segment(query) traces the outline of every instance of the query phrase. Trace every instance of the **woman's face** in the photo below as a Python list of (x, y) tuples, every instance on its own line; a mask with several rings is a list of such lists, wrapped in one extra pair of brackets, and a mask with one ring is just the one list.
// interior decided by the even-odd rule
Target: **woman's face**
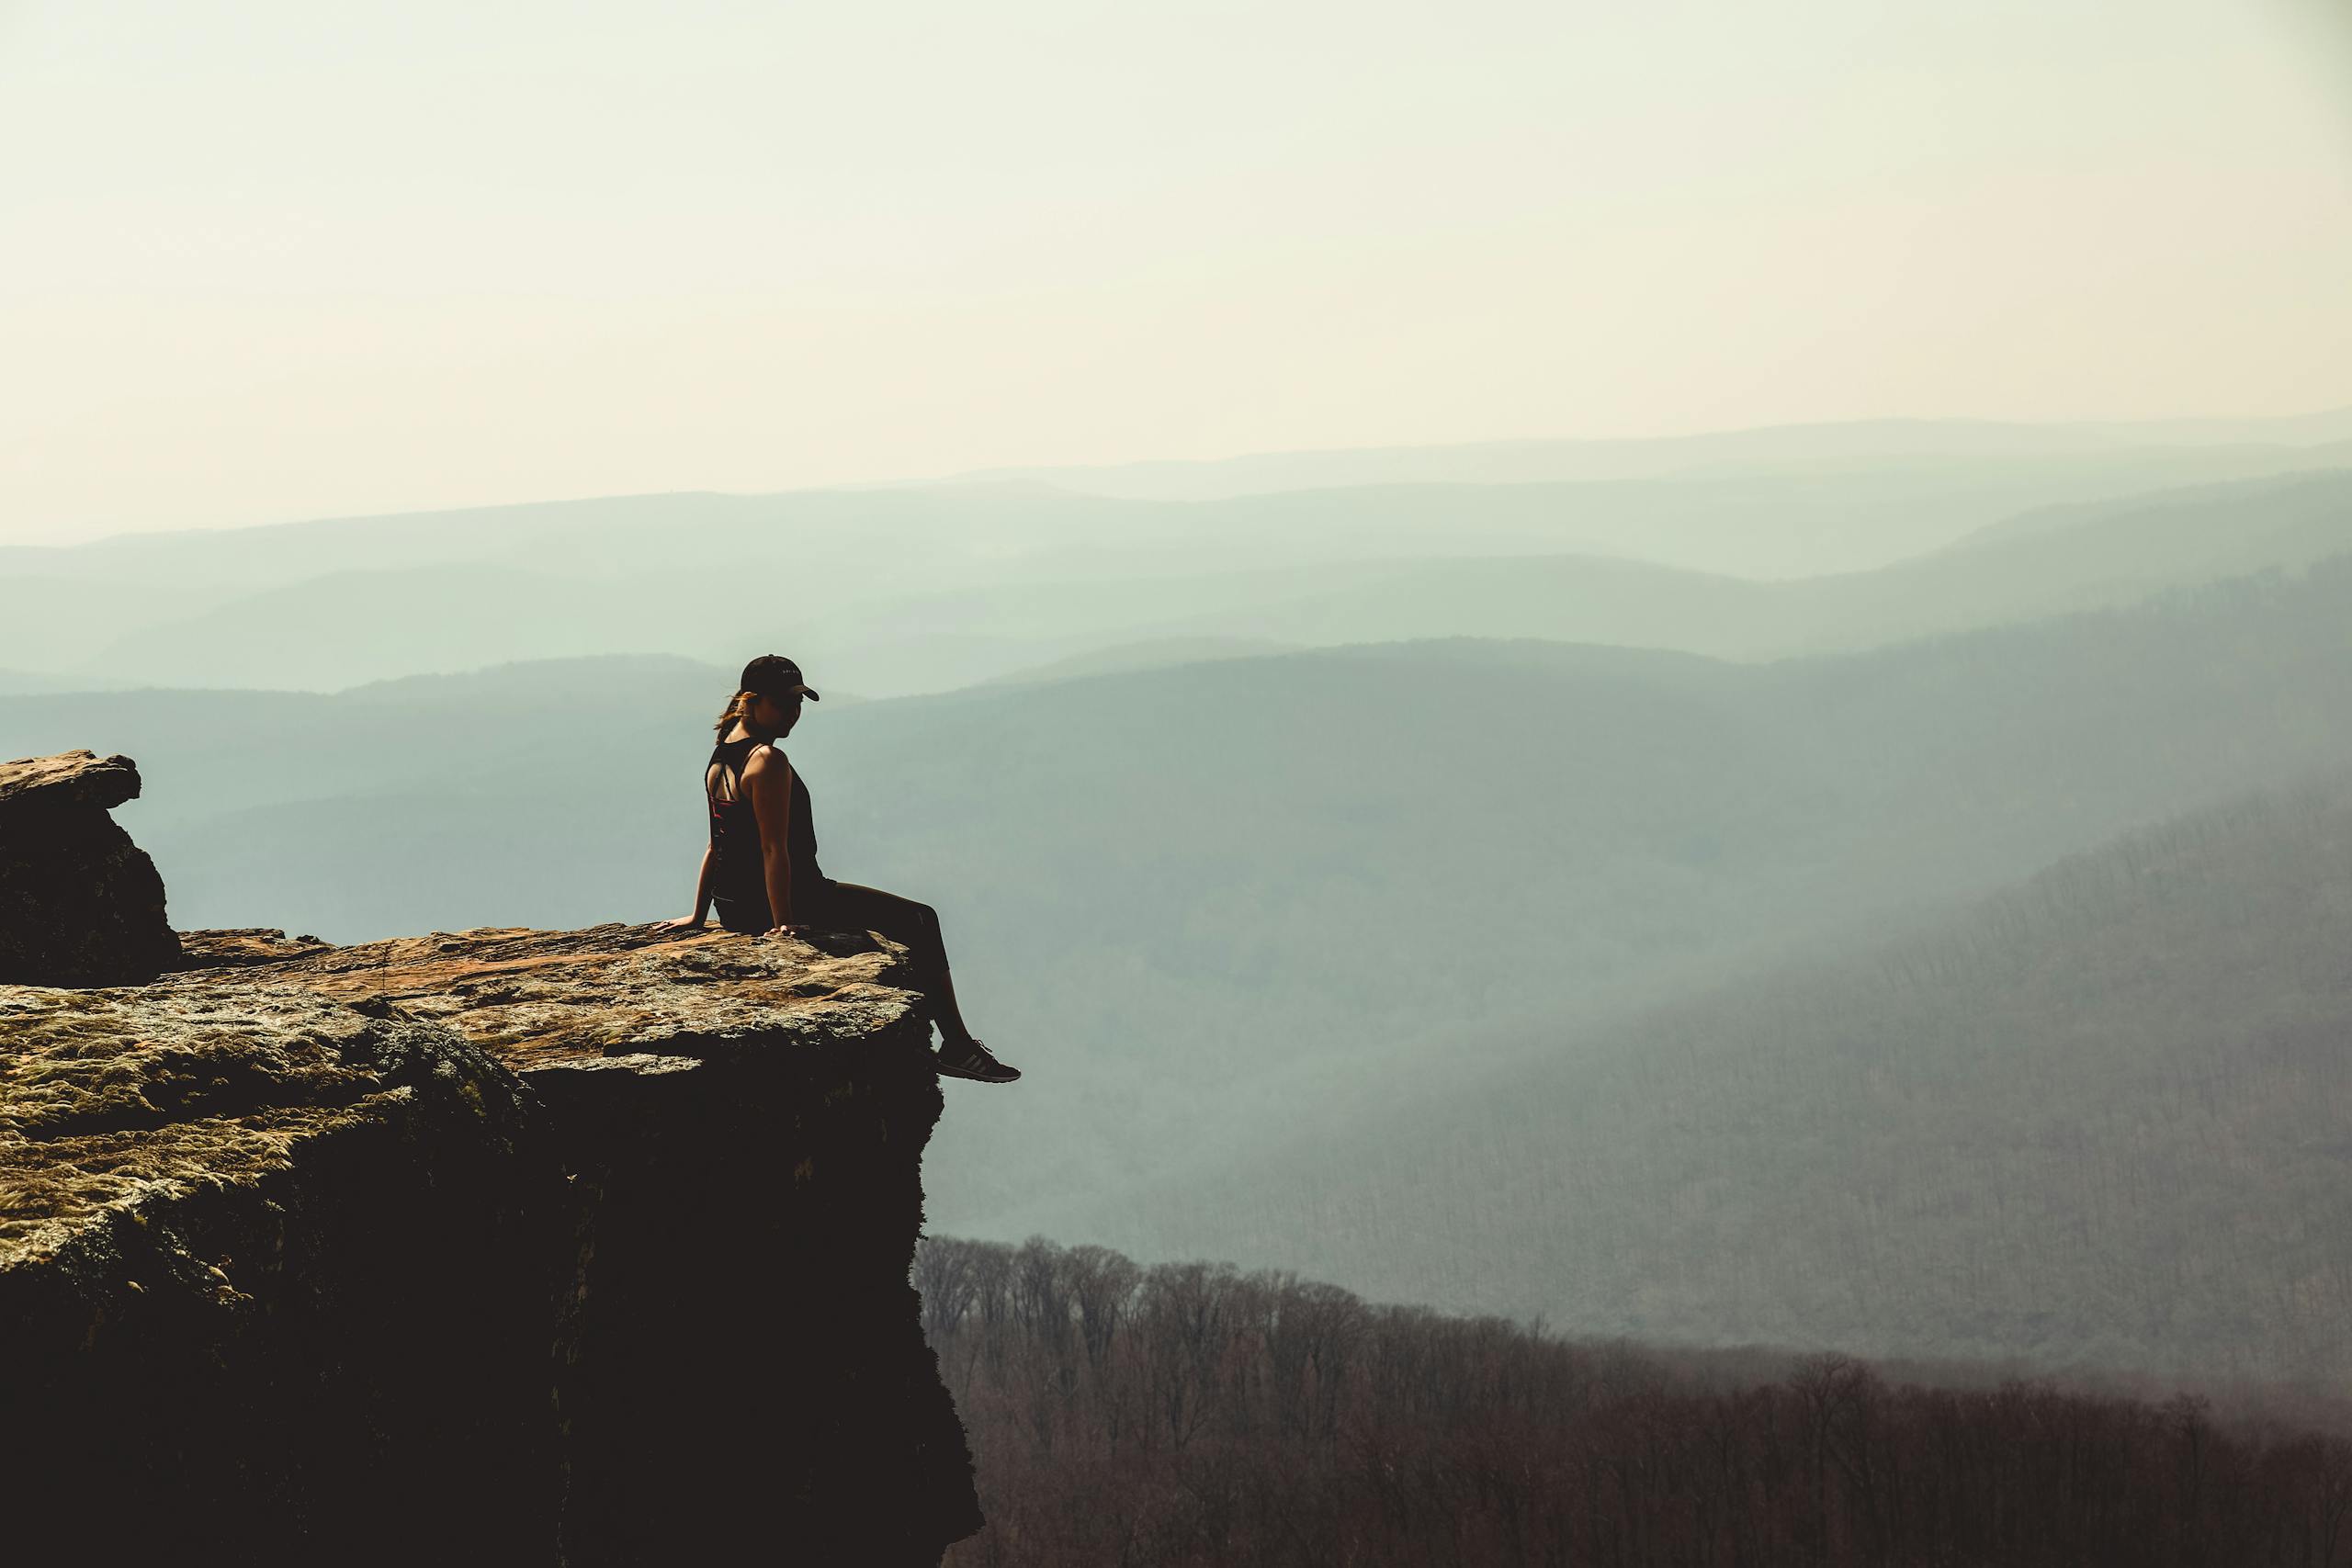
[(788, 734), (797, 722), (802, 709), (802, 699), (796, 695), (780, 702), (766, 695), (755, 696), (752, 711), (753, 719), (763, 730), (779, 736)]

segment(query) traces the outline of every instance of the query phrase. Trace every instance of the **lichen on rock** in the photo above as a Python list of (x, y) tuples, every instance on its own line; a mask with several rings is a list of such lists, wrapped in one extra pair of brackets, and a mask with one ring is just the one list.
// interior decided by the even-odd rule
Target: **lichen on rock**
[[(540, 1110), (521, 1084), (454, 1031), (289, 992), (216, 996), (141, 987), (90, 991), (0, 986), (0, 1484), (11, 1546), (98, 1561), (178, 1561), (198, 1542), (259, 1562), (316, 1560), (324, 1540), (406, 1490), (435, 1499), (432, 1516), (467, 1517), (492, 1550), (526, 1552), (560, 1494), (560, 1455), (546, 1421), (545, 1315), (557, 1260), (539, 1238), (567, 1224), (569, 1199)], [(383, 1561), (429, 1546), (421, 1515), (386, 1519), (346, 1561)]]
[(923, 1338), (907, 1269), (921, 1220), (920, 1154), (942, 1103), (903, 948), (862, 932), (803, 942), (615, 925), (576, 932), (478, 931), (341, 948), (273, 932), (189, 933), (187, 966), (151, 984), (95, 991), (0, 985), (0, 1496), (15, 1545), (164, 1558), (214, 1550), (245, 1562), (645, 1563), (702, 1561), (923, 1563), (979, 1524), (961, 1430)]

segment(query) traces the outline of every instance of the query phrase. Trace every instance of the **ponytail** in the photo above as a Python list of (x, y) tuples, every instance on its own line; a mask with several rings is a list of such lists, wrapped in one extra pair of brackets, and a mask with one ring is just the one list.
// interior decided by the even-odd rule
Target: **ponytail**
[(756, 694), (747, 691), (739, 691), (730, 701), (727, 708), (717, 720), (716, 730), (720, 739), (724, 739), (729, 729), (739, 720), (748, 720)]

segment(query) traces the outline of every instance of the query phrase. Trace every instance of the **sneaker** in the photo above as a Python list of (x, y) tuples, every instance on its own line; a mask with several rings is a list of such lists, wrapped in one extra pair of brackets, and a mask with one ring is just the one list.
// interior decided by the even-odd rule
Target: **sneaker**
[(937, 1070), (941, 1075), (992, 1083), (1011, 1082), (1022, 1077), (1019, 1070), (1001, 1062), (978, 1039), (959, 1046), (943, 1043), (937, 1054)]

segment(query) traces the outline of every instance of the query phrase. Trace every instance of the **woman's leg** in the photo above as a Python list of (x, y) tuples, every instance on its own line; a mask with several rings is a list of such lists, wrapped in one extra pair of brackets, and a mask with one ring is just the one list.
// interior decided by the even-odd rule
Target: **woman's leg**
[(958, 1045), (972, 1039), (958, 1009), (936, 911), (927, 904), (865, 885), (831, 880), (821, 899), (815, 901), (805, 916), (808, 923), (845, 930), (866, 930), (906, 943), (944, 1042)]
[(721, 893), (713, 897), (713, 912), (722, 927), (728, 931), (744, 934), (760, 934), (771, 928), (764, 895), (760, 897), (755, 908), (751, 901)]

